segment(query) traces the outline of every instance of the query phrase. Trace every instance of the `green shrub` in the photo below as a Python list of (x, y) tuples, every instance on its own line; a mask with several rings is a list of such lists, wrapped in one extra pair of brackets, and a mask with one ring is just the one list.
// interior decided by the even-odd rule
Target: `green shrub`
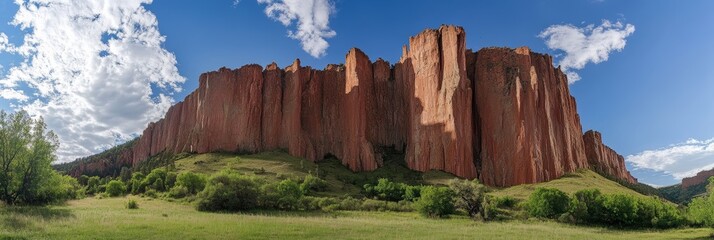
[(271, 208), (287, 210), (295, 209), (299, 207), (299, 201), (303, 194), (299, 184), (291, 179), (286, 179), (278, 183), (272, 183), (264, 185), (261, 190), (260, 203), (261, 207), (266, 208)]
[(139, 208), (138, 203), (134, 200), (132, 199), (127, 202), (126, 207), (128, 209), (137, 209)]
[(176, 185), (183, 186), (187, 188), (190, 194), (196, 194), (204, 189), (206, 184), (206, 175), (189, 172), (183, 172), (185, 173), (180, 173), (177, 177), (176, 181)]
[(706, 226), (714, 228), (714, 177), (711, 177), (707, 186), (707, 194), (704, 196), (698, 197), (694, 199), (688, 204), (687, 213), (687, 219), (691, 222), (696, 225), (702, 226)]
[(421, 189), (421, 196), (415, 204), (416, 209), (423, 215), (429, 217), (443, 217), (448, 215), (454, 212), (453, 193), (449, 188), (441, 187), (428, 186)]
[(597, 189), (586, 189), (575, 192), (571, 200), (569, 212), (576, 222), (581, 223), (601, 223), (604, 221), (605, 215), (603, 203), (604, 198), (602, 196), (601, 192)]
[(551, 218), (555, 218), (568, 211), (569, 203), (569, 196), (564, 192), (554, 188), (537, 188), (530, 196), (527, 203), (529, 215), (534, 217)]
[(81, 175), (78, 179), (79, 184), (84, 185), (82, 186), (87, 186), (89, 178), (89, 177), (85, 175)]
[(155, 190), (153, 189), (150, 189), (146, 190), (143, 194), (144, 196), (152, 198), (157, 198), (158, 196), (158, 192)]
[(326, 190), (327, 188), (327, 182), (324, 180), (314, 176), (310, 174), (308, 174), (304, 179), (300, 186), (301, 190), (306, 194), (310, 192), (310, 191), (321, 192)]
[(509, 196), (503, 196), (501, 197), (497, 197), (493, 199), (495, 206), (499, 208), (505, 208), (512, 209), (517, 207), (518, 201), (516, 198)]
[(300, 209), (308, 211), (319, 210), (321, 209), (319, 205), (319, 201), (323, 198), (308, 196), (303, 196), (299, 201)]
[[(141, 182), (139, 187), (139, 191), (144, 191), (148, 187), (149, 187), (157, 191), (165, 191), (165, 189), (164, 182), (167, 175), (167, 171), (163, 168), (156, 168), (151, 171)], [(162, 182), (158, 183), (156, 183), (160, 180)]]
[(113, 180), (108, 183), (107, 182), (105, 193), (111, 197), (115, 197), (124, 195), (126, 191), (126, 187), (124, 183), (121, 181), (117, 180)]
[(416, 201), (421, 196), (420, 191), (421, 193), (422, 186), (406, 186), (404, 193), (404, 200), (412, 201)]
[(91, 176), (93, 177), (89, 177), (87, 181), (87, 193), (92, 195), (97, 193), (99, 192), (100, 178), (97, 176)]
[(399, 201), (404, 199), (404, 195), (406, 186), (405, 184), (393, 182), (388, 179), (384, 178), (380, 178), (377, 183), (377, 185), (365, 184), (364, 189), (366, 194), (371, 197), (376, 197), (377, 199), (389, 201)]
[(151, 188), (157, 191), (163, 192), (164, 190), (165, 192), (165, 187), (164, 180), (160, 178), (159, 179), (155, 179), (157, 180), (152, 183), (154, 184), (151, 184)]
[(467, 180), (452, 179), (449, 183), (449, 189), (453, 192), (455, 205), (457, 208), (462, 209), (467, 212), (470, 217), (476, 217), (479, 213), (483, 218), (482, 206), (485, 194), (486, 189), (484, 185), (480, 184), (477, 179), (471, 181)]
[(177, 185), (170, 189), (168, 196), (176, 199), (183, 198), (189, 195), (189, 191), (187, 187)]
[(636, 226), (638, 219), (638, 209), (639, 205), (637, 199), (631, 195), (623, 194), (613, 194), (611, 195), (605, 195), (603, 202), (603, 207), (605, 211), (605, 222), (611, 225), (616, 225), (621, 227), (632, 226)]
[(259, 187), (255, 180), (251, 178), (232, 171), (222, 171), (212, 176), (209, 180), (204, 190), (199, 195), (199, 199), (197, 207), (199, 211), (237, 211), (253, 209), (257, 206), (259, 193)]
[(347, 197), (343, 199), (342, 200), (339, 204), (340, 205), (339, 209), (344, 210), (350, 210), (354, 211), (355, 210), (359, 210), (362, 204), (362, 202), (358, 199), (356, 199), (351, 197)]
[(164, 181), (165, 187), (166, 190), (170, 189), (174, 187), (177, 181), (177, 173), (175, 172), (168, 172)]

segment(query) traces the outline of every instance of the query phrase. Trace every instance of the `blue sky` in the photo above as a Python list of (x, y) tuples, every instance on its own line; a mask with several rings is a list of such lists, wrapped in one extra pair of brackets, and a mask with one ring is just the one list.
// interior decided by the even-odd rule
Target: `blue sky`
[[(114, 31), (154, 31), (166, 38), (147, 35), (106, 37), (106, 32), (78, 31), (78, 38), (97, 38), (99, 45), (81, 50), (86, 52), (107, 51), (117, 55), (159, 59), (145, 70), (159, 75), (112, 75), (117, 71), (99, 71), (81, 75), (76, 84), (93, 83), (64, 89), (60, 79), (51, 82), (51, 90), (38, 90), (47, 85), (17, 80), (14, 89), (23, 91), (27, 100), (0, 98), (0, 108), (7, 110), (30, 105), (30, 112), (42, 115), (58, 113), (56, 126), (73, 119), (93, 119), (60, 133), (64, 144), (83, 150), (63, 149), (60, 153), (72, 157), (98, 151), (114, 143), (116, 139), (127, 139), (139, 132), (149, 121), (158, 118), (171, 101), (180, 101), (197, 86), (198, 74), (225, 66), (234, 68), (249, 63), (267, 64), (274, 61), (280, 66), (287, 66), (297, 57), (305, 65), (321, 68), (330, 63), (341, 63), (350, 47), (359, 47), (373, 59), (381, 57), (391, 62), (398, 60), (402, 46), (408, 42), (408, 38), (426, 28), (435, 28), (442, 24), (462, 25), (467, 33), (467, 47), (474, 49), (490, 46), (528, 46), (535, 51), (556, 55), (556, 63), (568, 54), (559, 49), (549, 49), (540, 33), (553, 25), (585, 29), (587, 25), (600, 26), (604, 20), (632, 25), (636, 30), (625, 38), (627, 44), (619, 51), (609, 51), (607, 60), (597, 64), (590, 62), (581, 69), (571, 69), (582, 78), (569, 86), (576, 99), (584, 130), (595, 129), (603, 133), (604, 142), (628, 158), (628, 168), (643, 182), (658, 185), (668, 185), (678, 182), (680, 178), (700, 169), (714, 167), (714, 93), (714, 26), (714, 1), (617, 1), (612, 0), (556, 1), (366, 1), (334, 0), (327, 24), (329, 29), (337, 34), (325, 39), (329, 45), (321, 58), (315, 58), (303, 49), (298, 40), (288, 37), (287, 30), (294, 30), (299, 18), (287, 27), (266, 15), (265, 10), (270, 3), (244, 0), (235, 5), (233, 0), (200, 1), (180, 0), (156, 0), (150, 3), (135, 0), (116, 8), (134, 9), (143, 5), (144, 11), (136, 19), (152, 19), (118, 27), (112, 26), (110, 21), (98, 24)], [(23, 36), (32, 34), (33, 30), (58, 28), (55, 23), (24, 17), (21, 22), (31, 22), (37, 26), (22, 30), (11, 23), (20, 6), (8, 0), (0, 2), (0, 30), (14, 46), (23, 45)], [(141, 93), (142, 101), (126, 105), (127, 99), (117, 99), (104, 103), (91, 88), (113, 89), (117, 87), (100, 81), (94, 82), (97, 78), (129, 83), (137, 78), (146, 78), (141, 88), (121, 90)], [(31, 57), (2, 50), (0, 40), (0, 90), (12, 67)], [(133, 119), (115, 123), (112, 117), (96, 113), (99, 106), (124, 110), (135, 105), (139, 109)], [(81, 72), (86, 64), (112, 64), (99, 58), (61, 68), (66, 71)], [(66, 61), (82, 61), (84, 55), (78, 53)], [(81, 108), (63, 109), (69, 103), (80, 103)], [(92, 15), (91, 9), (77, 13)], [(120, 69), (129, 63), (108, 68)], [(113, 95), (107, 89), (101, 96)], [(144, 24), (142, 28), (132, 28), (136, 24)], [(78, 24), (74, 29), (88, 25)], [(144, 49), (141, 53), (131, 49)], [(118, 57), (112, 61), (125, 61)]]

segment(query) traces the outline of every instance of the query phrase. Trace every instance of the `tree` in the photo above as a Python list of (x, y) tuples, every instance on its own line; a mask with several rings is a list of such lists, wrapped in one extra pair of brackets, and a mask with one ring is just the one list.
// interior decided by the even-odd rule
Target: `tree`
[(201, 191), (205, 188), (206, 182), (206, 177), (205, 175), (189, 172), (184, 172), (177, 175), (176, 186), (182, 186), (187, 188), (189, 194), (195, 194)]
[(126, 187), (124, 183), (124, 182), (117, 180), (113, 180), (108, 183), (107, 184), (105, 193), (106, 192), (110, 197), (115, 197), (123, 195), (126, 191)]
[(428, 186), (421, 189), (421, 196), (415, 204), (416, 209), (423, 215), (429, 217), (443, 217), (448, 215), (454, 212), (453, 193), (450, 189), (445, 187), (440, 187)]
[(458, 208), (464, 209), (473, 219), (479, 212), (484, 219), (482, 207), (485, 195), (484, 193), (486, 189), (484, 185), (480, 184), (477, 179), (471, 181), (464, 179), (465, 180), (454, 179), (449, 182), (449, 187), (454, 194), (455, 202), (455, 206)]
[(56, 158), (54, 154), (58, 146), (57, 136), (52, 131), (48, 131), (42, 117), (34, 121), (26, 112), (22, 111), (10, 114), (0, 110), (0, 200), (10, 205), (19, 204), (41, 204), (60, 199), (53, 199), (60, 196), (52, 196), (53, 194), (64, 191), (58, 191), (52, 187), (59, 187), (63, 185), (50, 185), (52, 181), (62, 182), (62, 176), (52, 169), (51, 164)]
[(197, 207), (199, 211), (237, 211), (253, 209), (257, 206), (259, 191), (259, 186), (254, 179), (229, 170), (225, 170), (213, 175), (208, 182), (205, 188), (199, 195), (199, 199)]
[(528, 206), (528, 212), (531, 216), (547, 218), (553, 218), (557, 217), (568, 210), (570, 200), (567, 194), (559, 189), (551, 188), (537, 188), (530, 196), (527, 204)]
[(694, 199), (689, 204), (687, 210), (687, 218), (693, 223), (699, 225), (708, 226), (714, 228), (714, 177), (709, 178), (709, 183), (707, 187), (707, 194), (704, 196), (698, 197)]

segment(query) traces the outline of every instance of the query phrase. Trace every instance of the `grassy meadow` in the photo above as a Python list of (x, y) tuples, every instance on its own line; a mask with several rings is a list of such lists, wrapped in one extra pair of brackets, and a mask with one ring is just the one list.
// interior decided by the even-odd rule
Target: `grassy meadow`
[[(42, 207), (13, 207), (0, 209), (0, 239), (610, 239), (708, 239), (711, 229), (692, 229), (623, 231), (593, 227), (583, 227), (551, 222), (536, 221), (476, 222), (461, 216), (453, 216), (447, 219), (426, 219), (415, 213), (373, 212), (357, 212), (341, 211), (332, 213), (312, 212), (257, 212), (232, 214), (199, 212), (191, 205), (135, 196), (118, 198), (89, 198), (71, 201), (62, 206)], [(137, 200), (140, 209), (126, 209), (125, 204), (130, 199)]]
[[(153, 198), (130, 195), (125, 197), (109, 198), (99, 196), (70, 201), (60, 206), (36, 207), (0, 207), (0, 239), (550, 239), (708, 239), (713, 230), (705, 228), (688, 228), (664, 230), (624, 230), (602, 227), (582, 226), (520, 217), (515, 220), (485, 222), (472, 220), (462, 214), (453, 215), (445, 219), (431, 219), (422, 217), (416, 212), (338, 211), (329, 212), (317, 211), (253, 211), (238, 213), (214, 213), (197, 211), (193, 202), (168, 198)], [(421, 173), (410, 170), (401, 164), (400, 156), (387, 154), (384, 166), (373, 172), (353, 173), (335, 159), (328, 159), (317, 164), (278, 151), (247, 155), (213, 153), (187, 156), (174, 162), (173, 167), (178, 173), (186, 171), (209, 174), (225, 169), (232, 169), (247, 175), (256, 175), (271, 181), (293, 178), (303, 178), (309, 174), (317, 175), (327, 181), (327, 190), (315, 194), (328, 197), (360, 196), (362, 185), (383, 177), (399, 182), (434, 185), (445, 184), (454, 176), (436, 171)], [(581, 189), (598, 188), (604, 193), (623, 193), (641, 195), (591, 171), (583, 170), (550, 182), (517, 186), (501, 189), (493, 189), (489, 194), (497, 196), (510, 196), (520, 201), (525, 199), (538, 187), (555, 187), (570, 194)], [(128, 200), (137, 200), (140, 209), (126, 209)]]

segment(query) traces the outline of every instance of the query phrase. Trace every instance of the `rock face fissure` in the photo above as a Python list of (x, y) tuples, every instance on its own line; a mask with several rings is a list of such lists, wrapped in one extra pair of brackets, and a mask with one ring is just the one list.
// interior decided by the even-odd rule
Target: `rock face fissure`
[(441, 170), (466, 178), (478, 178), (487, 185), (502, 187), (551, 180), (580, 168), (593, 168), (630, 182), (637, 181), (626, 170), (622, 157), (603, 144), (599, 133), (589, 132), (583, 136), (574, 98), (570, 95), (565, 74), (558, 68), (553, 68), (551, 56), (531, 52), (528, 48), (486, 48), (474, 53), (465, 47), (465, 31), (460, 27), (444, 26), (427, 30), (409, 39), (409, 46), (404, 46), (400, 60), (392, 66), (381, 58), (373, 62), (359, 49), (352, 49), (347, 53), (344, 65), (328, 65), (323, 71), (301, 66), (299, 59), (283, 70), (273, 63), (264, 68), (258, 65), (247, 65), (234, 70), (224, 68), (201, 75), (198, 89), (169, 109), (164, 118), (148, 126), (131, 150), (131, 154), (122, 153), (122, 162), (130, 162), (134, 165), (160, 153), (202, 153), (218, 151), (253, 153), (266, 150), (285, 149), (292, 155), (318, 161), (329, 155), (335, 156), (353, 171), (370, 171), (382, 166), (381, 149), (388, 146), (404, 153), (407, 166), (418, 171)]

